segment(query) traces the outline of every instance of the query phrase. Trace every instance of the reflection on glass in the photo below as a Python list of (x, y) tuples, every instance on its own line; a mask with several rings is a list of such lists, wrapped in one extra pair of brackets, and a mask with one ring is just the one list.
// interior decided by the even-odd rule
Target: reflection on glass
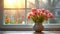
[(25, 8), (25, 0), (4, 0), (4, 8)]
[(47, 4), (48, 0), (40, 0), (45, 4)]
[(44, 9), (48, 8), (48, 0), (39, 0), (39, 8), (46, 8)]
[(4, 23), (7, 24), (22, 24), (23, 22), (26, 23), (24, 21), (25, 17), (24, 13), (25, 15), (25, 10), (4, 10)]
[(55, 8), (60, 8), (60, 1), (59, 0), (55, 0), (55, 2), (54, 3), (56, 4), (54, 4)]
[(50, 19), (50, 24), (60, 24), (60, 18), (53, 18), (55, 19)]
[(50, 19), (50, 24), (60, 24), (60, 8), (58, 9), (54, 9), (52, 13), (54, 14), (54, 19)]
[(35, 4), (35, 0), (27, 0), (27, 8), (31, 8), (36, 7)]

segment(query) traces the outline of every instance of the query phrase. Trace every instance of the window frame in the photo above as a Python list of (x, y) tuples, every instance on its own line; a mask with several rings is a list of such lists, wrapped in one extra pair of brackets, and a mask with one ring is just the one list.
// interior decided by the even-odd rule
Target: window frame
[[(21, 30), (19, 31), (23, 30), (21, 31), (26, 30), (24, 31), (31, 30), (32, 32), (33, 28), (33, 25), (3, 25), (3, 11), (4, 13), (3, 9), (4, 11), (3, 6), (3, 0), (0, 0), (0, 5), (1, 3), (0, 8), (0, 30)], [(44, 30), (59, 30), (60, 31), (59, 27), (60, 29), (60, 25), (56, 24), (43, 24), (45, 28)], [(26, 7), (25, 9), (27, 10)]]

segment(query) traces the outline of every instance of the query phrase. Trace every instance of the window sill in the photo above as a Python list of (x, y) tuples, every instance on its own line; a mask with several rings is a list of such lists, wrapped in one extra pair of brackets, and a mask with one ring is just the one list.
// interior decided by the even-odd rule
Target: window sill
[[(4, 30), (13, 31), (32, 31), (33, 29), (33, 25), (7, 25), (9, 26), (6, 25), (2, 27), (1, 26), (0, 30), (6, 31)], [(60, 31), (60, 25), (55, 25), (49, 24), (51, 25), (46, 24), (44, 25), (43, 23), (45, 32), (46, 30), (49, 31)]]

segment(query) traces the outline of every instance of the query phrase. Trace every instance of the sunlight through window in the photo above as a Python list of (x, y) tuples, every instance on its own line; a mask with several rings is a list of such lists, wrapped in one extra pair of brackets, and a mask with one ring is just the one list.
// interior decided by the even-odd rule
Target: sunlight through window
[(25, 7), (25, 3), (24, 5), (25, 1), (26, 0), (4, 0), (4, 8), (24, 8)]

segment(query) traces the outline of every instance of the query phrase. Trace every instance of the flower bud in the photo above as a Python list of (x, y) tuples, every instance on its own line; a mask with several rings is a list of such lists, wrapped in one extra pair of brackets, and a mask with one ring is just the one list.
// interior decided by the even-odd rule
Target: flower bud
[(27, 16), (28, 19), (30, 19), (30, 16)]
[(36, 8), (32, 8), (32, 12), (34, 12), (38, 10)]
[(42, 13), (46, 12), (45, 11), (44, 7), (43, 9), (42, 7)]

